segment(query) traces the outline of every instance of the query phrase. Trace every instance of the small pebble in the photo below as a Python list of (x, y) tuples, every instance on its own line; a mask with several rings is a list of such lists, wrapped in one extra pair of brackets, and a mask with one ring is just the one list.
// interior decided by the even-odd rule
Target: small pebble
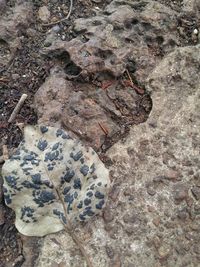
[(57, 33), (61, 30), (59, 25), (54, 25), (56, 26), (52, 27), (52, 31), (56, 32)]
[(39, 8), (38, 15), (40, 20), (44, 22), (48, 22), (48, 21), (50, 17), (50, 12), (47, 7), (48, 6), (43, 6)]

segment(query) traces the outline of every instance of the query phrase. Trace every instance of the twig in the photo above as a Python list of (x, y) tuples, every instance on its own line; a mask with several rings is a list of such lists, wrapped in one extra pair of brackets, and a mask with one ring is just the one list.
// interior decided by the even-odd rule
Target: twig
[(7, 82), (10, 80), (8, 78), (4, 77), (0, 77), (0, 82), (4, 82), (2, 83)]
[(8, 150), (7, 145), (3, 145), (2, 147), (3, 153), (3, 158), (5, 162), (8, 158), (9, 160), (9, 154)]
[(87, 253), (80, 240), (74, 232), (71, 223), (67, 214), (66, 206), (60, 193), (59, 190), (55, 189), (59, 198), (60, 202), (61, 201), (64, 211), (65, 217), (67, 221), (67, 224), (66, 224), (63, 222), (62, 222), (66, 231), (69, 233), (73, 240), (76, 244), (80, 250), (86, 261), (88, 267), (93, 267), (93, 265), (88, 254)]
[(22, 133), (24, 129), (24, 125), (25, 126), (23, 122), (21, 123), (16, 123), (16, 125), (21, 131)]
[(16, 117), (16, 116), (19, 112), (23, 104), (27, 97), (27, 94), (23, 94), (18, 102), (11, 115), (8, 121), (8, 123), (10, 123), (14, 121)]
[(140, 94), (144, 94), (144, 89), (140, 88), (133, 83), (131, 76), (128, 70), (126, 68), (126, 72), (130, 81), (131, 86), (136, 92)]
[(70, 16), (73, 8), (73, 0), (70, 0), (70, 6), (68, 14), (66, 17), (57, 21), (46, 24), (43, 24), (41, 25), (46, 27), (54, 25), (62, 22), (68, 19), (69, 19)]
[(100, 123), (98, 123), (100, 127), (105, 134), (106, 135), (108, 135), (108, 130)]
[(128, 70), (127, 68), (126, 71), (126, 72), (130, 81), (132, 88), (134, 85), (132, 79)]

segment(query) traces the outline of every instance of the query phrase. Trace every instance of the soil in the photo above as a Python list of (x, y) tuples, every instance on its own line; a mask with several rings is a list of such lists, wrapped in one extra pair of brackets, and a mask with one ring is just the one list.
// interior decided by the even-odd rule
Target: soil
[[(44, 1), (33, 0), (33, 16), (35, 19), (23, 33), (23, 27), (22, 30), (21, 46), (12, 54), (12, 57), (6, 65), (0, 65), (0, 156), (3, 153), (2, 148), (5, 143), (10, 153), (18, 146), (22, 139), (22, 132), (15, 122), (33, 125), (37, 123), (37, 116), (33, 106), (34, 96), (36, 92), (50, 74), (50, 70), (55, 63), (53, 59), (45, 57), (40, 53), (42, 47), (48, 31), (52, 26), (45, 25), (38, 17), (38, 10), (43, 5), (47, 6), (51, 14), (50, 22), (54, 22), (65, 17), (69, 10), (69, 1), (57, 0), (42, 0)], [(0, 267), (21, 266), (24, 261), (24, 257), (21, 237), (15, 228), (14, 223), (14, 213), (4, 203), (2, 194), (0, 192)], [(77, 34), (70, 29), (75, 19), (80, 18), (87, 18), (95, 15), (95, 9), (102, 9), (112, 0), (103, 1), (81, 0), (75, 0), (73, 11), (69, 19), (59, 24), (60, 27), (59, 32), (60, 38), (66, 40), (71, 40)], [(106, 140), (102, 147), (101, 158), (105, 160), (104, 155), (105, 151), (120, 139), (124, 138), (129, 130), (128, 127), (121, 135), (117, 133), (113, 136)], [(28, 96), (14, 123), (8, 123), (8, 120), (20, 97), (25, 92)], [(180, 17), (179, 23), (191, 32), (196, 22), (192, 18), (186, 17)], [(179, 12), (182, 0), (176, 1), (162, 0), (161, 2)], [(139, 122), (142, 122), (147, 119), (151, 109), (151, 105), (147, 110), (144, 108), (140, 115)], [(0, 54), (6, 56), (8, 52), (6, 45), (0, 39)], [(7, 8), (12, 8), (19, 1), (15, 0), (8, 0), (6, 2)], [(183, 34), (180, 46), (184, 46), (186, 42), (186, 36)], [(145, 91), (143, 97), (147, 98), (148, 106), (151, 101), (149, 96)], [(193, 43), (194, 40), (187, 38), (187, 43)], [(0, 176), (0, 186), (2, 187), (1, 180)]]

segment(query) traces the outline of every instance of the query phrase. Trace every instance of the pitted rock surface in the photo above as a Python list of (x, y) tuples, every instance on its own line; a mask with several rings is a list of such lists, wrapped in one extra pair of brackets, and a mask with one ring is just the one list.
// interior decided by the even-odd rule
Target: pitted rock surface
[[(96, 214), (100, 212), (105, 203), (107, 192), (109, 188), (109, 173), (92, 148), (86, 148), (77, 140), (72, 139), (67, 133), (60, 129), (51, 127), (41, 126), (26, 126), (24, 132), (25, 137), (17, 150), (11, 158), (5, 162), (2, 169), (2, 173), (4, 180), (3, 186), (5, 203), (15, 211), (16, 215), (16, 220), (15, 224), (19, 232), (25, 235), (32, 236), (43, 236), (47, 234), (59, 231), (64, 228), (63, 224), (68, 224), (68, 218), (72, 224), (78, 221), (86, 221)], [(66, 205), (67, 217), (66, 216), (63, 205)]]
[(104, 73), (110, 73), (113, 77), (118, 77), (122, 75), (127, 67), (136, 74), (137, 80), (142, 81), (160, 60), (164, 54), (172, 50), (175, 46), (179, 45), (179, 41), (177, 27), (177, 19), (178, 13), (155, 1), (148, 0), (144, 2), (114, 0), (106, 7), (104, 11), (100, 11), (96, 16), (86, 19), (80, 18), (74, 21), (74, 30), (78, 36), (69, 41), (63, 41), (59, 40), (53, 41), (51, 46), (45, 48), (42, 52), (51, 57), (57, 57), (62, 55), (66, 63), (65, 68), (68, 77), (76, 77), (80, 75), (86, 77)]

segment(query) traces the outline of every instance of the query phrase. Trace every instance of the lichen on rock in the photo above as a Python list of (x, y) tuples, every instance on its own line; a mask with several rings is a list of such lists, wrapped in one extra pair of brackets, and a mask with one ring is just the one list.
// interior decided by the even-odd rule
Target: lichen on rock
[(86, 221), (101, 211), (105, 203), (106, 197), (109, 187), (109, 172), (104, 166), (93, 149), (89, 147), (84, 147), (79, 141), (72, 138), (62, 129), (39, 125), (35, 126), (26, 126), (24, 130), (24, 139), (12, 157), (4, 163), (2, 170), (2, 175), (4, 179), (4, 195), (6, 204), (14, 210), (16, 214), (16, 220), (15, 224), (19, 232), (25, 235), (32, 236), (42, 236), (62, 230), (69, 219), (71, 224), (80, 221)]

